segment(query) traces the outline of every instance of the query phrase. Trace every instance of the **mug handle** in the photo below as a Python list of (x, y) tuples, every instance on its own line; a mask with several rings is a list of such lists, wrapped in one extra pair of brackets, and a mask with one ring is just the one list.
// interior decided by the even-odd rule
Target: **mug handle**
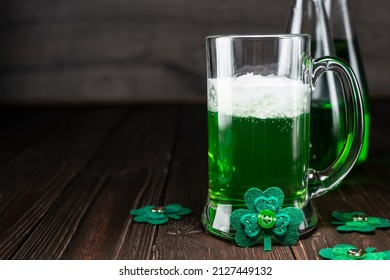
[(344, 145), (341, 152), (335, 161), (326, 169), (318, 171), (309, 168), (309, 196), (311, 199), (322, 195), (330, 190), (334, 189), (349, 172), (351, 170), (358, 158), (361, 150), (364, 133), (363, 106), (361, 91), (356, 76), (350, 66), (345, 62), (339, 58), (327, 56), (312, 60), (312, 87), (314, 88), (317, 83), (320, 76), (324, 73), (330, 71), (335, 72), (340, 78), (344, 91), (344, 97), (346, 113), (346, 137)]

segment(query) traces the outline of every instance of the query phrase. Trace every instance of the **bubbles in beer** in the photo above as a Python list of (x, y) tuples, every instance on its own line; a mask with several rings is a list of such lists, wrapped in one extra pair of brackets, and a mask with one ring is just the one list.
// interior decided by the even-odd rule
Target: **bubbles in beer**
[(208, 110), (236, 117), (252, 117), (260, 119), (279, 118), (290, 118), (298, 116), (309, 111), (309, 97), (310, 87), (301, 82), (283, 77), (279, 77), (272, 75), (268, 76), (256, 75), (252, 73), (236, 77), (208, 79)]

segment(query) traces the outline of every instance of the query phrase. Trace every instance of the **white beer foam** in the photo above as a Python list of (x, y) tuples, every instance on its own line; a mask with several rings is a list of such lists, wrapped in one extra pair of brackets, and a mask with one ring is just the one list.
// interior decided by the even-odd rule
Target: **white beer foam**
[(286, 117), (290, 118), (298, 116), (309, 111), (309, 99), (310, 89), (308, 85), (304, 85), (302, 82), (282, 77), (278, 77), (273, 75), (267, 76), (256, 75), (251, 73), (242, 76), (225, 78), (208, 79), (208, 110), (238, 117), (253, 117), (261, 119)]

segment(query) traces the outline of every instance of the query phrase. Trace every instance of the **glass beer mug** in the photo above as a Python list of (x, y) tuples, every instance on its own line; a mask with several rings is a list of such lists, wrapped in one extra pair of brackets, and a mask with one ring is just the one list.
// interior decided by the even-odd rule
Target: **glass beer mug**
[[(264, 190), (270, 187), (279, 187), (284, 192), (285, 198), (283, 207), (292, 206), (302, 210), (304, 220), (299, 228), (300, 235), (309, 232), (317, 225), (317, 216), (311, 200), (334, 188), (347, 174), (355, 163), (360, 153), (364, 131), (363, 108), (359, 86), (356, 77), (350, 67), (344, 62), (334, 57), (323, 57), (312, 60), (310, 50), (310, 36), (301, 34), (293, 35), (210, 36), (206, 38), (207, 55), (208, 99), (208, 170), (209, 180), (208, 197), (202, 217), (202, 222), (207, 231), (219, 237), (233, 239), (236, 231), (230, 226), (230, 214), (236, 209), (245, 208), (244, 195), (250, 188), (255, 187)], [(321, 74), (331, 70), (340, 76), (344, 89), (345, 108), (347, 117), (347, 135), (343, 149), (340, 154), (329, 167), (323, 170), (314, 170), (309, 167), (310, 139), (310, 104), (311, 94)]]

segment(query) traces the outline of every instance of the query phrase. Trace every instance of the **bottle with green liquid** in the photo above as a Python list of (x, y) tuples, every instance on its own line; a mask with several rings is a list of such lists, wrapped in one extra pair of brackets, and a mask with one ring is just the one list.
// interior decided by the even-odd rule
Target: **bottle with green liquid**
[(365, 76), (364, 69), (359, 47), (358, 39), (354, 29), (350, 11), (349, 0), (325, 0), (325, 6), (327, 13), (335, 47), (336, 55), (342, 58), (348, 62), (354, 71), (361, 87), (364, 109), (364, 113), (365, 135), (361, 152), (357, 162), (357, 164), (363, 164), (367, 159), (369, 147), (370, 121), (370, 115), (368, 95), (368, 88)]
[[(332, 73), (326, 73), (315, 87), (312, 95), (311, 104), (310, 137), (310, 167), (315, 169), (322, 170), (331, 164), (337, 157), (342, 149), (345, 142), (346, 134), (345, 121), (346, 117), (344, 107), (345, 109), (341, 83), (336, 75)], [(342, 38), (335, 40), (332, 33), (335, 22), (330, 23), (335, 19), (330, 17), (332, 12), (334, 18), (337, 13), (332, 11), (336, 6), (336, 1), (328, 0), (293, 0), (293, 2), (287, 29), (287, 33), (297, 34), (302, 33), (310, 34), (312, 38), (312, 57), (315, 58), (323, 56), (338, 56), (348, 61), (350, 59), (343, 57), (340, 45), (340, 39), (346, 46), (347, 40)], [(357, 162), (362, 163), (367, 159), (367, 151), (362, 152)], [(365, 138), (365, 149), (367, 150), (368, 141)], [(347, 46), (348, 51), (351, 48)], [(359, 75), (359, 81), (362, 75)]]
[[(341, 84), (337, 76), (331, 72), (324, 74), (316, 85), (312, 93), (311, 103), (310, 136), (310, 167), (319, 170), (323, 170), (335, 160), (342, 149), (346, 135), (345, 128), (345, 115), (343, 94)], [(312, 40), (311, 57), (316, 58), (326, 56), (336, 56), (336, 53), (326, 9), (323, 0), (293, 0), (293, 2), (287, 29), (287, 33), (297, 34), (301, 33), (310, 34)]]

